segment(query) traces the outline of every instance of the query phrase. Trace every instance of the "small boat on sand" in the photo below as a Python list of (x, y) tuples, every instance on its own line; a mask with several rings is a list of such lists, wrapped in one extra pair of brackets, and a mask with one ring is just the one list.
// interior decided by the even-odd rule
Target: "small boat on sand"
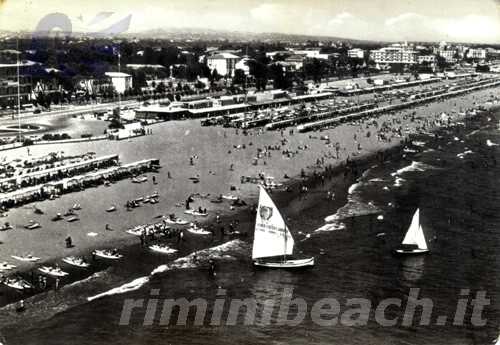
[(148, 180), (147, 176), (142, 175), (144, 176), (133, 177), (132, 179), (132, 183), (143, 183), (147, 181)]
[(79, 203), (75, 203), (72, 208), (74, 210), (80, 210), (82, 209), (80, 204)]
[(190, 227), (192, 228), (185, 229), (189, 232), (196, 235), (210, 235), (213, 234), (209, 231), (205, 230), (202, 228)]
[(62, 261), (70, 265), (81, 268), (88, 268), (90, 265), (86, 260), (80, 257), (72, 256), (68, 256), (70, 257), (63, 258)]
[(33, 256), (30, 254), (27, 255), (23, 256), (19, 256), (13, 255), (11, 256), (12, 258), (20, 261), (29, 262), (35, 262), (41, 259), (38, 257)]
[(204, 217), (208, 216), (208, 213), (200, 212), (195, 210), (191, 210), (191, 209), (189, 210), (185, 210), (184, 212), (185, 214), (189, 214), (195, 216), (199, 216)]
[(75, 215), (72, 216), (68, 218), (67, 217), (67, 222), (74, 222), (79, 220), (79, 217)]
[(142, 236), (145, 232), (145, 230), (143, 226), (136, 226), (136, 227), (126, 230), (127, 233), (136, 236)]
[(176, 252), (177, 252), (177, 250), (169, 247), (167, 245), (163, 245), (155, 244), (156, 245), (152, 245), (149, 247), (152, 251), (164, 254), (172, 254)]
[(233, 195), (222, 195), (222, 198), (228, 200), (233, 201), (238, 199), (238, 197)]
[(106, 212), (112, 212), (116, 211), (116, 207), (113, 205), (114, 206), (110, 206), (110, 207), (106, 209)]
[(170, 224), (179, 225), (185, 225), (189, 224), (189, 222), (180, 218), (172, 217), (168, 217), (170, 218), (165, 219), (165, 222)]
[(38, 269), (38, 270), (43, 273), (54, 277), (64, 277), (69, 275), (70, 274), (57, 267), (47, 266), (43, 266)]
[(42, 226), (38, 223), (33, 221), (31, 221), (23, 227), (25, 227), (25, 229), (29, 230), (33, 230), (41, 227)]
[(96, 256), (106, 259), (115, 260), (121, 259), (124, 256), (120, 254), (119, 254), (117, 250), (95, 250), (94, 252)]
[(7, 223), (5, 223), (1, 228), (0, 226), (0, 231), (5, 231), (12, 230), (13, 228), (13, 226), (11, 224)]
[(19, 277), (15, 278), (7, 278), (3, 283), (7, 286), (13, 288), (17, 290), (20, 290), (31, 289), (32, 287), (33, 286), (23, 279)]
[(8, 263), (6, 262), (1, 262), (0, 265), (0, 271), (12, 270), (12, 269), (16, 268), (16, 266)]

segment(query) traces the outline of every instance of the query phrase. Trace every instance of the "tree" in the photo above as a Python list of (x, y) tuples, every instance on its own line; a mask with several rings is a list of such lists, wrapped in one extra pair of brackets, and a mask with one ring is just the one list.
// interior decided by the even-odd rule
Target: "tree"
[(118, 108), (114, 108), (113, 110), (112, 117), (110, 120), (110, 125), (109, 123), (108, 128), (113, 129), (125, 128), (124, 127), (122, 123), (121, 124), (120, 109)]
[(448, 67), (450, 65), (445, 61), (447, 60), (443, 57), (439, 55), (436, 56), (436, 61), (438, 69), (441, 71), (442, 71)]
[(292, 85), (292, 79), (290, 73), (288, 73), (284, 67), (279, 64), (274, 64), (270, 65), (270, 73), (271, 77), (273, 80), (273, 84), (274, 88), (281, 89), (287, 89), (291, 87)]
[(244, 71), (241, 69), (236, 69), (234, 73), (233, 82), (233, 84), (239, 85), (244, 84), (246, 80), (246, 76)]
[(257, 91), (261, 90), (265, 90), (267, 83), (268, 77), (268, 73), (267, 66), (263, 63), (257, 60), (250, 60), (246, 63), (248, 63), (250, 70), (250, 74), (255, 78), (255, 82)]

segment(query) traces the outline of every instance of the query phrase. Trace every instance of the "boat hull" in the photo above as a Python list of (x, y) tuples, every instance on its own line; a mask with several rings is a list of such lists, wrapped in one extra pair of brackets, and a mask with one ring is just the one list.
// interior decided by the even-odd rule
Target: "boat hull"
[(306, 259), (290, 260), (272, 262), (264, 261), (254, 261), (254, 266), (268, 268), (294, 269), (297, 268), (305, 268), (314, 266), (314, 257)]
[(393, 249), (393, 254), (398, 256), (415, 255), (419, 255), (428, 254), (430, 250), (426, 249), (395, 249), (394, 251)]

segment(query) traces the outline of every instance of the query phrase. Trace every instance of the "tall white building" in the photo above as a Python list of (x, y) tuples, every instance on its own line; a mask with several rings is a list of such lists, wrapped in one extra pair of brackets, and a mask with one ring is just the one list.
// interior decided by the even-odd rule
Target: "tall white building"
[(216, 70), (218, 74), (222, 76), (226, 76), (230, 77), (234, 75), (234, 72), (236, 64), (241, 58), (231, 53), (220, 53), (207, 57), (207, 65), (211, 71)]
[(404, 47), (386, 47), (378, 50), (374, 50), (370, 51), (370, 58), (377, 63), (384, 64), (415, 64), (417, 61), (417, 52), (411, 49)]
[(133, 86), (132, 76), (126, 73), (120, 72), (106, 72), (105, 75), (111, 79), (111, 82), (115, 89), (117, 93), (123, 94), (126, 90), (131, 89)]

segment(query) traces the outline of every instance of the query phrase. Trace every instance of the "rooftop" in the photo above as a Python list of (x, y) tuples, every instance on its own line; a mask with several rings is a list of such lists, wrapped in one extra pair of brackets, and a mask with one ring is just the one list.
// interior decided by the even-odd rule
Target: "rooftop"
[(128, 73), (118, 72), (105, 72), (105, 75), (112, 78), (122, 78), (129, 77), (132, 75), (126, 74)]

